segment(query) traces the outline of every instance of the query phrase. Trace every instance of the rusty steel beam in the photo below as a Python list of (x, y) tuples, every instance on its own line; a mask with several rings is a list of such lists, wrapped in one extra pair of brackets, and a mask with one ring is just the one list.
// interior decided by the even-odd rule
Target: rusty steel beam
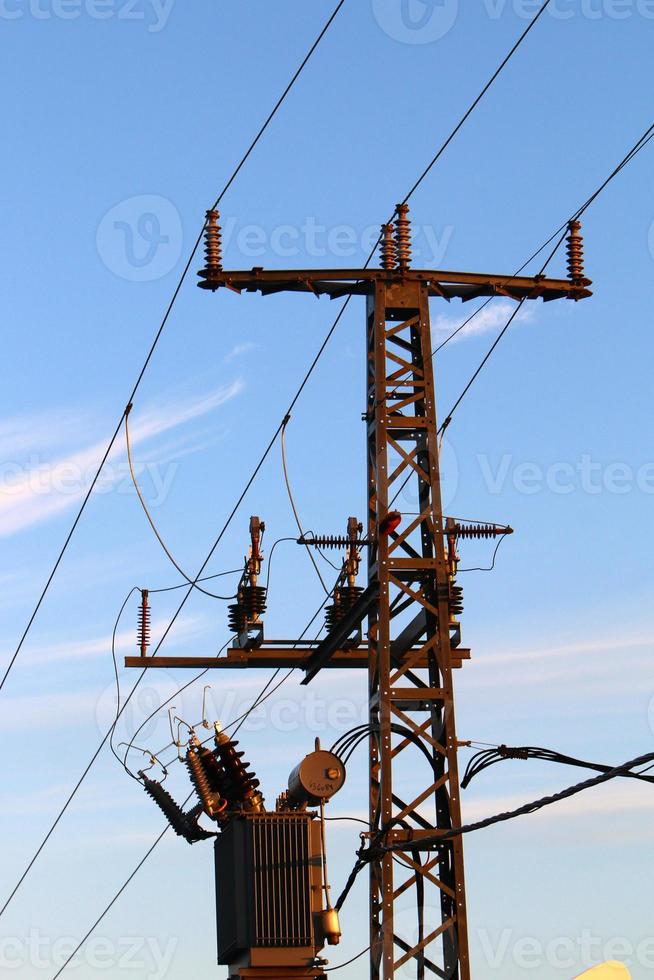
[[(254, 668), (300, 667), (306, 664), (307, 650), (294, 649), (290, 646), (273, 649), (261, 649), (247, 650), (232, 648), (227, 655), (218, 657), (188, 655), (172, 656), (125, 656), (123, 666), (132, 668), (145, 667), (150, 669), (183, 668), (193, 669), (202, 668), (229, 669)], [(325, 669), (346, 668), (367, 669), (369, 654), (367, 646), (344, 650), (336, 650), (329, 660), (323, 665)], [(471, 659), (471, 649), (458, 648), (451, 651), (451, 666), (456, 669), (462, 667), (464, 662)], [(412, 666), (416, 669), (425, 669), (428, 665), (426, 655), (418, 648), (408, 654), (416, 658)]]
[(583, 278), (574, 280), (541, 276), (534, 277), (432, 270), (412, 270), (406, 272), (371, 269), (333, 270), (265, 270), (256, 267), (245, 271), (226, 271), (204, 270), (199, 274), (202, 278), (198, 284), (201, 288), (214, 291), (222, 287), (238, 291), (260, 292), (264, 294), (293, 291), (308, 292), (317, 295), (327, 294), (334, 298), (349, 295), (373, 295), (377, 283), (388, 285), (409, 281), (424, 284), (429, 295), (448, 299), (459, 298), (465, 301), (479, 297), (502, 296), (517, 300), (542, 298), (546, 301), (564, 298), (578, 300), (590, 296), (590, 280)]

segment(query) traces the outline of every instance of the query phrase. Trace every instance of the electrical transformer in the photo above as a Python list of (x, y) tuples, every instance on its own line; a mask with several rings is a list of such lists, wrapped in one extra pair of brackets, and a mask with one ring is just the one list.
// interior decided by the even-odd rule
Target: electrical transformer
[(250, 977), (252, 969), (270, 968), (270, 977), (307, 976), (307, 970), (326, 941), (323, 902), (322, 859), (320, 822), (306, 812), (279, 812), (239, 815), (229, 821), (215, 841), (215, 870), (217, 907), (218, 963), (230, 966), (230, 978)]
[[(218, 954), (218, 963), (229, 967), (230, 980), (321, 980), (327, 962), (318, 955), (325, 945), (338, 945), (341, 935), (337, 912), (331, 905), (327, 872), (324, 805), (345, 783), (345, 768), (339, 756), (316, 747), (291, 773), (287, 790), (279, 796), (274, 810), (266, 810), (258, 780), (234, 742), (215, 724), (213, 750), (205, 746), (191, 728), (185, 757), (188, 772), (200, 802), (185, 812), (161, 784), (140, 771), (144, 788), (164, 813), (177, 834), (191, 843), (214, 837)], [(211, 832), (199, 824), (200, 815), (210, 818), (219, 829)], [(320, 808), (309, 812), (308, 806)]]

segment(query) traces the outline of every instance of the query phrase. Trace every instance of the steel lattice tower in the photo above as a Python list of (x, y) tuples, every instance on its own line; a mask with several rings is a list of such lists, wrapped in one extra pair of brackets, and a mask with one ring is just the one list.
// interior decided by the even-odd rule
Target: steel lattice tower
[[(460, 596), (446, 544), (448, 522), (443, 515), (429, 305), (430, 298), (468, 300), (497, 295), (517, 301), (585, 298), (591, 282), (583, 277), (581, 241), (578, 221), (569, 226), (567, 279), (410, 269), (410, 229), (406, 205), (398, 205), (395, 224), (382, 226), (381, 269), (223, 271), (217, 212), (207, 213), (207, 262), (199, 286), (214, 291), (220, 288), (268, 294), (286, 291), (337, 297), (365, 296), (367, 344), (366, 392), (368, 586), (321, 643), (261, 640), (255, 647), (234, 645), (224, 657), (126, 657), (127, 666), (240, 668), (244, 667), (299, 666), (306, 671), (305, 684), (324, 666), (367, 670), (370, 731), (370, 841), (395, 845), (395, 853), (376, 853), (370, 863), (371, 980), (390, 980), (398, 975), (470, 980), (462, 837), (449, 836), (435, 846), (432, 838), (461, 825), (452, 671), (471, 657), (461, 645)], [(421, 783), (403, 764), (408, 749), (417, 747), (430, 763), (427, 777)], [(404, 492), (416, 506), (410, 519), (398, 527), (389, 517)], [(425, 910), (437, 910), (430, 922)], [(367, 638), (360, 630), (367, 618)]]

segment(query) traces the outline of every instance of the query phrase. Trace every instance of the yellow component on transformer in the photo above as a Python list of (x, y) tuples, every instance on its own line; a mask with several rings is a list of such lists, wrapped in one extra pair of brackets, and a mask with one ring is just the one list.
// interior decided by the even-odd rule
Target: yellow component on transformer
[(631, 980), (631, 975), (627, 967), (620, 963), (615, 961), (611, 961), (587, 971), (575, 978), (575, 980), (583, 980), (584, 977), (588, 980)]

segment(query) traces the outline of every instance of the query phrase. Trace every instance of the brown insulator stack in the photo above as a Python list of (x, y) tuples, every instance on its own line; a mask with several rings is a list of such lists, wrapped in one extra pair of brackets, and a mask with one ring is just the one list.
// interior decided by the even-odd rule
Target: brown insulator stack
[(394, 227), (392, 223), (390, 224), (383, 224), (381, 227), (381, 265), (383, 269), (390, 271), (395, 269), (397, 258), (396, 245), (394, 237)]
[(218, 763), (211, 751), (200, 746), (190, 746), (186, 754), (186, 763), (192, 783), (207, 815), (215, 820), (226, 809), (227, 801), (222, 797), (221, 786), (224, 776)]
[(571, 220), (568, 226), (567, 251), (567, 258), (568, 278), (574, 283), (583, 283), (584, 277), (583, 252), (583, 238), (580, 233), (581, 225), (578, 220)]
[(217, 210), (208, 210), (206, 214), (205, 237), (205, 252), (206, 264), (205, 271), (209, 274), (222, 272), (222, 258), (221, 229), (218, 223), (219, 213)]
[(264, 812), (263, 797), (258, 790), (260, 783), (255, 773), (248, 769), (249, 763), (243, 760), (244, 753), (237, 751), (238, 742), (231, 739), (223, 732), (216, 734), (216, 752), (224, 774), (223, 791), (231, 803), (241, 804), (244, 808), (252, 812)]
[(363, 592), (363, 588), (356, 586), (344, 586), (335, 588), (333, 594), (333, 601), (326, 609), (325, 622), (329, 632), (342, 620), (348, 611), (352, 608)]
[(449, 603), (450, 617), (451, 621), (456, 621), (463, 611), (463, 590), (461, 586), (457, 585), (454, 581), (450, 581), (449, 590)]
[(469, 539), (486, 539), (493, 538), (513, 533), (513, 528), (506, 526), (499, 526), (491, 524), (467, 524), (455, 523), (451, 529), (457, 537)]
[(150, 608), (148, 598), (149, 594), (148, 590), (144, 589), (141, 592), (141, 602), (139, 607), (137, 633), (137, 645), (139, 646), (141, 656), (145, 657), (147, 649), (150, 643)]
[(411, 223), (408, 217), (409, 208), (407, 204), (402, 203), (397, 205), (396, 211), (397, 217), (395, 224), (395, 231), (397, 254), (397, 268), (401, 271), (405, 271), (410, 268), (411, 256)]
[(230, 629), (237, 635), (241, 634), (249, 625), (258, 621), (265, 611), (266, 607), (266, 588), (261, 586), (248, 585), (238, 589), (237, 602), (228, 606), (228, 616)]

